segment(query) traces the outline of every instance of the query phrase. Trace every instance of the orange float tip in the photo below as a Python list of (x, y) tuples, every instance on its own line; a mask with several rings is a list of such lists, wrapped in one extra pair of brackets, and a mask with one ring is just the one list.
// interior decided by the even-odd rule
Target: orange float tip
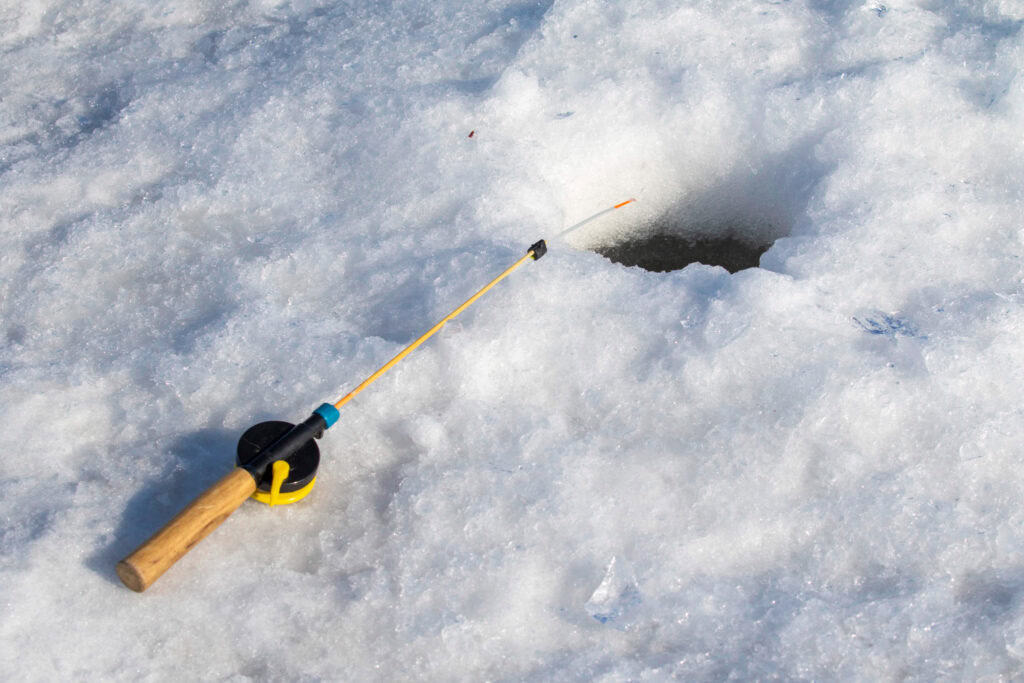
[(613, 208), (616, 209), (623, 207), (631, 203), (636, 201), (634, 197), (625, 201), (614, 206)]

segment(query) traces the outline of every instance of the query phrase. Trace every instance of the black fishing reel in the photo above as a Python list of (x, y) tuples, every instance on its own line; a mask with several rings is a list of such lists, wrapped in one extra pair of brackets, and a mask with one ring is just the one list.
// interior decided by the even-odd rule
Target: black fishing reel
[(314, 413), (309, 419), (298, 425), (282, 421), (265, 421), (252, 426), (243, 433), (237, 445), (237, 465), (250, 472), (257, 483), (257, 488), (252, 497), (258, 501), (273, 505), (294, 503), (306, 496), (313, 488), (320, 459), (319, 449), (314, 439), (320, 438), (328, 425), (321, 415)]

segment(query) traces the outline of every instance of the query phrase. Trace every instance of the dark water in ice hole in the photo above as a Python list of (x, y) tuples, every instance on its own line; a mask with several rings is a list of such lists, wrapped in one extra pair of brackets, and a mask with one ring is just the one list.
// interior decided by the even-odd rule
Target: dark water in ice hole
[(631, 239), (614, 245), (593, 249), (598, 253), (614, 262), (627, 266), (637, 266), (653, 272), (665, 272), (682, 269), (691, 263), (722, 266), (731, 273), (758, 266), (760, 257), (771, 245), (757, 245), (731, 237), (685, 237), (670, 233), (657, 233), (652, 235)]

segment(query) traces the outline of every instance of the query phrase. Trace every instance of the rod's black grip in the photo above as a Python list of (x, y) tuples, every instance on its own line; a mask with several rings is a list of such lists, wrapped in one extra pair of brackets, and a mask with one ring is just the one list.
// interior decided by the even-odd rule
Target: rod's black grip
[(532, 257), (534, 261), (538, 260), (547, 253), (547, 246), (545, 240), (541, 239), (529, 247), (528, 252), (532, 252)]
[(295, 426), (276, 441), (266, 448), (250, 461), (241, 466), (253, 475), (254, 479), (258, 482), (269, 465), (275, 461), (287, 458), (310, 440), (321, 437), (328, 426), (326, 420), (319, 414), (314, 412), (307, 420)]

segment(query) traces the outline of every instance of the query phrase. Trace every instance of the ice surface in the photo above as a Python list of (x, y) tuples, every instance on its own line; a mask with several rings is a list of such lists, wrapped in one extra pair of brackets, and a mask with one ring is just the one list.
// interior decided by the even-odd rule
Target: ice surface
[[(1019, 676), (1024, 668), (1024, 478), (1022, 473), (1024, 126), (1024, 10), (1013, 0), (538, 2), (112, 2), (52, 0), (0, 8), (0, 548), (0, 678), (7, 680), (354, 680), (971, 679)], [(347, 390), (542, 238), (630, 196), (640, 201), (591, 224), (512, 276), (347, 408), (321, 444), (324, 460), (314, 492), (299, 505), (271, 509), (249, 502), (143, 596), (119, 585), (112, 565), (230, 467), (237, 436), (259, 419), (296, 419)], [(622, 267), (592, 252), (669, 223), (684, 233), (775, 241), (756, 268), (734, 274), (698, 264), (667, 274)]]

